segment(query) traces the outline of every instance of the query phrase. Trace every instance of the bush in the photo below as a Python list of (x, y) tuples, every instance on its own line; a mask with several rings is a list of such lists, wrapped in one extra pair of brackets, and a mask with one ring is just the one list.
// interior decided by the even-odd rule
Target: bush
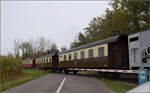
[(22, 74), (22, 66), (20, 58), (9, 57), (5, 56), (1, 56), (0, 59), (1, 60), (0, 63), (0, 67), (1, 71), (0, 69), (1, 73), (0, 72), (1, 79), (1, 83), (11, 80), (12, 80), (16, 78), (20, 75)]

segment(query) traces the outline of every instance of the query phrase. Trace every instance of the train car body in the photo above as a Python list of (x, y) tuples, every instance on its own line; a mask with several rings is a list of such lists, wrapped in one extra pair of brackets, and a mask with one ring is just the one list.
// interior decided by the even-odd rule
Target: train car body
[(139, 32), (134, 34), (132, 34), (128, 36), (129, 52), (129, 64), (130, 68), (136, 68), (143, 67), (150, 68), (150, 30), (146, 30), (148, 31)]
[(93, 69), (100, 68), (120, 69), (126, 69), (130, 66), (129, 65), (128, 59), (129, 61), (128, 54), (128, 39), (127, 35), (120, 35), (116, 36), (106, 39), (94, 42), (81, 46), (68, 50), (61, 52), (57, 55), (59, 55), (59, 67), (60, 69), (73, 68), (89, 68)]
[(23, 61), (23, 68), (34, 68), (35, 66), (35, 59), (33, 58), (31, 59), (27, 59)]
[(43, 56), (36, 58), (36, 68), (43, 69), (52, 69), (53, 72), (55, 72), (58, 68), (59, 63), (58, 65), (59, 61), (58, 63), (58, 57), (57, 53), (53, 53), (45, 56)]

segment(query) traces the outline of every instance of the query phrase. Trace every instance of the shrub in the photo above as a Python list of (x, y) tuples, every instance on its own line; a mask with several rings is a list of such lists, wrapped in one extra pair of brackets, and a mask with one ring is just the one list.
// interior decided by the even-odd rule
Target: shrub
[(14, 78), (18, 78), (16, 77), (22, 74), (22, 64), (20, 58), (17, 58), (5, 56), (1, 56), (0, 59), (0, 67), (1, 71), (0, 69), (1, 74), (0, 72), (1, 79), (1, 83), (11, 80), (16, 79)]

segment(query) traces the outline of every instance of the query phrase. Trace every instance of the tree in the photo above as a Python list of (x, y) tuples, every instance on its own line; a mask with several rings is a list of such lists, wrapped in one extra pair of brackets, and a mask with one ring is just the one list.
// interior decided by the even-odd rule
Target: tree
[(14, 49), (13, 47), (14, 55), (15, 57), (19, 57), (20, 55), (20, 41), (17, 39), (15, 39), (14, 42)]
[(31, 58), (36, 56), (34, 55), (45, 55), (51, 53), (50, 48), (52, 47), (52, 43), (51, 42), (49, 39), (45, 39), (44, 37), (38, 37), (35, 39), (28, 39), (30, 40), (20, 42), (20, 49), (22, 54), (22, 58), (25, 59), (30, 57)]
[(66, 50), (68, 49), (64, 46), (62, 47), (61, 48), (61, 52), (65, 51)]
[(59, 51), (55, 43), (53, 43), (50, 49), (50, 52), (53, 53), (59, 52)]
[(24, 43), (23, 41), (21, 47), (22, 51), (22, 55), (23, 59), (25, 59), (29, 57), (33, 54), (33, 50), (32, 45), (28, 42), (24, 41)]
[(88, 26), (89, 27), (87, 27), (83, 29), (85, 33), (84, 34), (80, 33), (78, 33), (78, 35), (76, 39), (71, 43), (71, 48), (75, 47), (91, 42), (107, 38), (118, 35), (125, 34), (131, 34), (136, 32), (143, 31), (149, 29), (150, 25), (149, 20), (150, 22), (150, 16), (149, 18), (150, 12), (149, 5), (150, 1), (148, 0), (127, 0), (116, 0), (109, 4), (112, 6), (112, 9), (106, 9), (106, 14), (101, 16), (95, 17), (91, 20)]

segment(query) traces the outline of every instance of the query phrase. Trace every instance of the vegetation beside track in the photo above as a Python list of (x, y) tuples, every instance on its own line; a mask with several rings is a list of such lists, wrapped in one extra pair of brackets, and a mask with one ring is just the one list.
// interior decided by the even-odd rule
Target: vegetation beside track
[(20, 75), (16, 78), (13, 80), (8, 81), (3, 83), (4, 84), (0, 84), (0, 91), (3, 91), (16, 86), (22, 84), (26, 82), (37, 78), (44, 75), (48, 74), (48, 72), (35, 69), (26, 69), (22, 70), (22, 75)]
[(98, 72), (91, 71), (87, 71), (88, 74), (96, 77), (101, 81), (107, 86), (118, 93), (125, 93), (130, 90), (136, 87), (138, 85), (136, 84), (128, 83), (119, 81), (115, 81), (107, 78), (105, 78), (101, 76), (100, 76)]
[(0, 56), (0, 71), (1, 69), (0, 75), (0, 79), (1, 83), (4, 83), (11, 80), (15, 79), (19, 76), (22, 75), (22, 64), (20, 63), (22, 63), (19, 57), (17, 58), (15, 58), (11, 56)]

